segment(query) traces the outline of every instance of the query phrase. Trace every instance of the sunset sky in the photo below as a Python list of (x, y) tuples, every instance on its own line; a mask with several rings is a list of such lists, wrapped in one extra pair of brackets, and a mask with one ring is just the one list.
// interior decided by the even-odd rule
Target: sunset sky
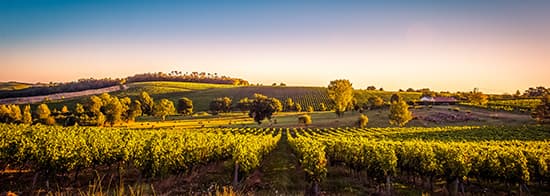
[(0, 6), (0, 81), (46, 82), (53, 81), (70, 81), (82, 78), (124, 77), (138, 73), (179, 70), (184, 72), (203, 71), (247, 79), (251, 82), (267, 84), (284, 82), (290, 85), (325, 86), (333, 79), (348, 78), (356, 88), (365, 88), (370, 85), (390, 90), (427, 87), (436, 90), (469, 91), (477, 87), (483, 92), (494, 93), (513, 92), (536, 86), (550, 86), (550, 1), (457, 1), (453, 3), (438, 1), (284, 1), (250, 0), (246, 1), (200, 0), (166, 1), (64, 1), (2, 0)]

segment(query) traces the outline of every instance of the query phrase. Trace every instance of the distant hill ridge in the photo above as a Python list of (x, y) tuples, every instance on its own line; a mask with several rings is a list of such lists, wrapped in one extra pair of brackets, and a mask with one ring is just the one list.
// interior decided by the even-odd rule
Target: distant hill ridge
[(99, 79), (80, 79), (76, 81), (61, 83), (51, 83), (44, 86), (40, 85), (34, 85), (16, 82), (12, 82), (0, 83), (0, 99), (7, 98), (11, 98), (37, 96), (50, 95), (60, 93), (75, 92), (87, 90), (105, 88), (135, 82), (160, 81), (196, 82), (199, 83), (222, 84), (239, 85), (248, 85), (248, 81), (238, 78), (234, 78), (226, 76), (220, 76), (216, 73), (212, 74), (210, 73), (200, 72), (183, 73), (179, 71), (173, 71), (169, 73), (158, 72), (156, 73), (150, 73), (138, 74), (121, 79), (120, 78), (114, 79), (109, 78)]

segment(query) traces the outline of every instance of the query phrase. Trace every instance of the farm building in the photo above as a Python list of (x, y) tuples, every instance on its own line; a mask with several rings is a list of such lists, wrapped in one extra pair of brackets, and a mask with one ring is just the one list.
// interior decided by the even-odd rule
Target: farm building
[(435, 97), (425, 96), (421, 98), (420, 99), (420, 100), (416, 102), (417, 104), (422, 105), (454, 105), (459, 102), (458, 101), (458, 100), (453, 97)]

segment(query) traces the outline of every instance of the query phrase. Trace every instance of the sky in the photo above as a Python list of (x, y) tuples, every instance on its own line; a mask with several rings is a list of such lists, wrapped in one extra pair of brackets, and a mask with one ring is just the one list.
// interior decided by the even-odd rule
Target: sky
[(73, 1), (37, 0), (0, 0), (0, 81), (45, 82), (73, 81), (82, 78), (118, 78), (146, 72), (194, 71), (217, 73), (268, 85), (274, 82), (297, 86), (327, 86), (332, 79), (349, 79), (358, 90), (371, 85), (389, 90), (428, 88), (439, 91), (470, 91), (475, 88), (488, 93), (509, 93), (537, 86), (550, 87), (550, 1), (408, 1), (294, 0), (233, 0), (130, 1), (116, 0)]

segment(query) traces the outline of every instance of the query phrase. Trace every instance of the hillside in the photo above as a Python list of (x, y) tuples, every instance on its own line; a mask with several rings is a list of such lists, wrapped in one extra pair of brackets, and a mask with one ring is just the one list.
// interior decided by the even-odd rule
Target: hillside
[[(189, 82), (137, 82), (127, 84), (127, 88), (123, 90), (111, 93), (112, 95), (120, 97), (128, 96), (133, 99), (137, 98), (142, 91), (148, 92), (155, 100), (166, 98), (176, 103), (181, 97), (187, 97), (193, 100), (195, 111), (207, 111), (210, 101), (219, 97), (228, 97), (232, 99), (234, 104), (244, 97), (252, 97), (256, 92), (270, 97), (274, 97), (283, 102), (288, 98), (292, 98), (295, 103), (299, 103), (305, 111), (308, 106), (312, 106), (316, 110), (320, 110), (320, 103), (324, 103), (329, 109), (332, 105), (325, 87), (298, 87), (250, 86), (240, 86), (220, 84), (195, 83)], [(386, 91), (354, 90), (355, 97), (359, 103), (366, 103), (369, 97), (378, 96), (388, 102), (393, 92)], [(59, 108), (65, 105), (72, 109), (77, 102), (83, 103), (88, 96), (74, 99), (61, 101), (53, 101), (50, 107)], [(406, 101), (418, 99), (421, 94), (414, 92), (400, 92)]]
[(23, 83), (17, 82), (0, 82), (0, 91), (5, 91), (20, 90), (28, 88), (32, 86), (32, 84)]

